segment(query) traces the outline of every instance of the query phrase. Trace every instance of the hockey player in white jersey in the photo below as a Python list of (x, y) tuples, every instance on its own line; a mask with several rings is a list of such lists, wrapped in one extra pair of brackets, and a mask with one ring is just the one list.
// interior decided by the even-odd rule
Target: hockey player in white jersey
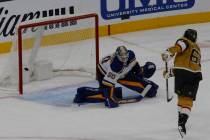
[[(119, 46), (114, 53), (103, 58), (98, 65), (98, 70), (97, 74), (99, 83), (99, 88), (84, 87), (78, 88), (77, 93), (74, 100), (75, 103), (94, 102), (104, 102), (106, 107), (112, 108), (120, 106), (118, 104), (134, 102), (140, 101), (144, 97), (155, 97), (157, 93), (158, 85), (148, 79), (153, 75), (156, 70), (155, 64), (151, 62), (147, 62), (142, 68), (137, 61), (134, 52), (131, 50), (127, 50), (126, 46)], [(122, 97), (122, 91), (121, 87), (116, 87), (117, 83), (137, 92), (139, 96), (132, 98), (126, 99)]]

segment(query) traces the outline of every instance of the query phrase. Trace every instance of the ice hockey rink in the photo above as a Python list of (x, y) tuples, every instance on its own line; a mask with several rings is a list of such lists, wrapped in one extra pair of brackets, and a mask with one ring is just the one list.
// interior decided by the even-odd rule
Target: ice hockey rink
[[(169, 80), (170, 94), (174, 96), (173, 100), (169, 103), (166, 102), (165, 81), (162, 76), (162, 72), (164, 68), (164, 64), (161, 60), (160, 55), (166, 48), (174, 44), (177, 39), (182, 36), (183, 32), (189, 28), (195, 28), (198, 32), (198, 41), (201, 47), (202, 55), (202, 64), (203, 80), (200, 84), (196, 102), (194, 104), (190, 119), (187, 124), (187, 134), (185, 140), (210, 140), (210, 107), (210, 96), (209, 89), (210, 77), (209, 73), (210, 69), (210, 23), (189, 25), (136, 32), (100, 38), (100, 57), (113, 52), (118, 45), (125, 45), (129, 49), (134, 51), (141, 66), (147, 61), (153, 61), (157, 66), (157, 71), (151, 79), (159, 85), (158, 93), (156, 98), (149, 99), (145, 98), (141, 102), (129, 104), (124, 104), (117, 108), (111, 109), (105, 108), (103, 103), (95, 104), (91, 104), (78, 106), (72, 103), (73, 98), (76, 92), (77, 87), (84, 86), (97, 86), (96, 81), (68, 86), (58, 88), (34, 94), (19, 96), (17, 94), (7, 93), (1, 90), (0, 97), (0, 139), (3, 140), (177, 140), (181, 138), (177, 129), (177, 118), (176, 97), (173, 93), (173, 78)], [(0, 58), (1, 70), (2, 70), (6, 61), (4, 56)], [(85, 52), (81, 52), (81, 55), (85, 55)], [(46, 83), (42, 86), (48, 86)]]

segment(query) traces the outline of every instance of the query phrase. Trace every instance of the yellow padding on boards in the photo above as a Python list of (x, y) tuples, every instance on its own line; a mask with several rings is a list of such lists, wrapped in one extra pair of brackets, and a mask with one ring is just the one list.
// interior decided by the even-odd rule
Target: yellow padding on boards
[(12, 45), (12, 42), (11, 41), (9, 42), (0, 42), (0, 54), (5, 53), (11, 52), (10, 51)]
[(189, 97), (178, 96), (178, 106), (179, 106), (191, 109), (193, 105), (193, 99)]
[(206, 22), (210, 22), (210, 12), (203, 12), (199, 13), (194, 13), (178, 15), (168, 16), (157, 17), (145, 19), (120, 23), (110, 25), (111, 35), (116, 34), (125, 33), (135, 31), (146, 30), (150, 29), (154, 29), (164, 27), (175, 26), (188, 24), (201, 23)]
[[(41, 42), (41, 46), (48, 46), (60, 44), (73, 42), (80, 41), (92, 38), (95, 36), (94, 29), (90, 29), (92, 28), (88, 29), (85, 29), (81, 30), (71, 31), (63, 33), (54, 34), (52, 35), (48, 35), (43, 37)], [(28, 42), (31, 43), (33, 42)], [(29, 46), (31, 45), (26, 45)]]
[(130, 86), (136, 87), (145, 88), (140, 82), (135, 82), (123, 80), (122, 80), (117, 81), (121, 84), (125, 85)]
[[(48, 35), (43, 37), (41, 42), (41, 46), (50, 46), (67, 43), (73, 42), (80, 41), (92, 38), (95, 36), (95, 29), (91, 28), (89, 28), (87, 29), (79, 30), (62, 33), (58, 33), (53, 35)], [(0, 54), (5, 53), (9, 53), (12, 46), (12, 41), (8, 41), (6, 42), (0, 42)], [(34, 38), (29, 38), (24, 40), (23, 41), (23, 49), (29, 49), (33, 46), (34, 40)], [(108, 27), (106, 26), (100, 26), (99, 29), (99, 34), (100, 36), (104, 36), (108, 35)]]

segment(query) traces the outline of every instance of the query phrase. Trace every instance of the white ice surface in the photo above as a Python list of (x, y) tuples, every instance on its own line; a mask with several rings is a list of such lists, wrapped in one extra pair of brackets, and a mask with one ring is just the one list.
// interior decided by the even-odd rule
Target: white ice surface
[[(210, 140), (210, 101), (209, 103), (210, 96), (209, 92), (210, 74), (209, 76), (210, 67), (209, 63), (210, 59), (210, 23), (203, 24), (191, 25), (168, 28), (123, 34), (110, 37), (105, 37), (100, 39), (100, 57), (113, 52), (118, 45), (125, 45), (130, 49), (134, 50), (137, 58), (142, 66), (147, 61), (152, 61), (156, 63), (157, 67), (157, 71), (152, 78), (160, 87), (156, 98), (148, 99), (144, 99), (138, 103), (120, 105), (120, 108), (111, 109), (105, 108), (102, 103), (96, 104), (91, 104), (79, 106), (72, 104), (72, 100), (76, 92), (77, 87), (82, 86), (98, 86), (95, 81), (87, 83), (72, 85), (27, 95), (20, 97), (15, 94), (8, 94), (2, 91), (0, 93), (0, 139), (5, 140), (176, 140), (181, 139), (177, 130), (177, 116), (176, 97), (173, 93), (173, 79), (170, 79), (169, 84), (170, 92), (175, 98), (169, 103), (166, 102), (165, 91), (165, 81), (162, 77), (162, 71), (165, 65), (161, 62), (160, 53), (175, 43), (176, 39), (182, 35), (185, 29), (190, 28), (194, 28), (198, 30), (198, 41), (201, 45), (202, 55), (202, 62), (203, 80), (200, 85), (196, 101), (192, 110), (191, 116), (187, 124), (187, 133), (186, 140)], [(0, 64), (1, 71), (5, 62), (3, 57), (1, 57)], [(48, 86), (48, 83), (43, 82), (43, 86)], [(35, 83), (32, 88), (37, 88)], [(125, 90), (124, 92), (129, 92)]]

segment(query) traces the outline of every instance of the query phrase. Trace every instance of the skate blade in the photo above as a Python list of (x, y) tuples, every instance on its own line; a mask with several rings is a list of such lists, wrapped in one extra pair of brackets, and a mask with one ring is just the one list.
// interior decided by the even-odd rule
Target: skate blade
[(183, 131), (182, 133), (182, 128), (178, 127), (179, 135), (180, 133), (181, 138), (184, 138), (185, 134), (186, 135)]

